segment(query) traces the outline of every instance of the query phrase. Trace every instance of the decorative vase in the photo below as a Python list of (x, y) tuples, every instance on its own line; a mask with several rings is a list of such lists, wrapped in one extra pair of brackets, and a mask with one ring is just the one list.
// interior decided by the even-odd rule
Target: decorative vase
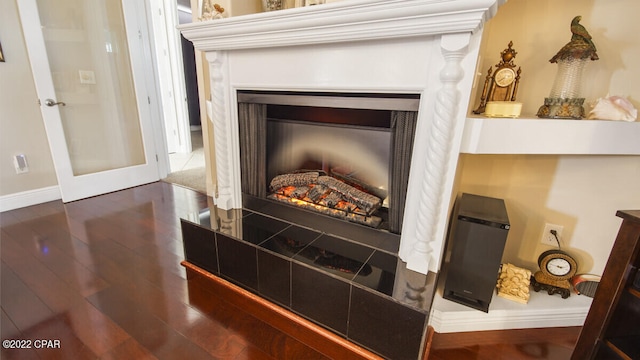
[(557, 61), (558, 69), (549, 97), (552, 98), (569, 99), (580, 98), (582, 74), (588, 59), (567, 59)]
[(585, 99), (581, 95), (581, 83), (584, 69), (588, 60), (598, 60), (595, 46), (592, 41), (591, 37), (583, 26), (579, 24), (581, 17), (576, 15), (571, 23), (572, 38), (549, 62), (558, 64), (556, 76), (549, 97), (545, 98), (544, 104), (538, 109), (537, 116), (543, 118), (581, 119), (585, 116), (585, 111), (583, 105)]

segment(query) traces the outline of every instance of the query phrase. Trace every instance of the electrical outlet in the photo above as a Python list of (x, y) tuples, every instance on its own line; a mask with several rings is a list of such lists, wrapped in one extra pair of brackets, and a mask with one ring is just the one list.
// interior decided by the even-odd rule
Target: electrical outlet
[[(563, 226), (554, 224), (546, 223), (544, 229), (541, 240), (541, 243), (545, 244), (550, 246), (559, 247), (559, 243), (561, 238), (561, 235), (563, 230)], [(551, 233), (552, 229), (556, 231), (556, 236)], [(557, 241), (556, 239), (557, 235)]]
[(14, 165), (16, 173), (19, 174), (25, 173), (29, 172), (29, 168), (26, 157), (23, 153), (18, 155), (14, 156), (13, 161), (14, 159)]

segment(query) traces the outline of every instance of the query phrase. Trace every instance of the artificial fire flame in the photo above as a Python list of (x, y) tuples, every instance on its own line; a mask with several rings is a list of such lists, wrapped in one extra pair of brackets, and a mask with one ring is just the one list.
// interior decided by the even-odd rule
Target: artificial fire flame
[[(350, 210), (343, 210), (354, 206), (346, 201), (340, 201), (336, 208), (331, 208), (286, 195), (286, 193), (295, 190), (295, 186), (288, 186), (277, 193), (273, 193), (269, 197), (276, 200), (287, 203), (306, 209), (311, 210), (334, 217), (344, 219), (353, 222), (373, 227), (378, 227), (382, 220), (378, 217), (374, 216), (368, 216), (349, 211)], [(342, 209), (338, 208), (343, 202)]]

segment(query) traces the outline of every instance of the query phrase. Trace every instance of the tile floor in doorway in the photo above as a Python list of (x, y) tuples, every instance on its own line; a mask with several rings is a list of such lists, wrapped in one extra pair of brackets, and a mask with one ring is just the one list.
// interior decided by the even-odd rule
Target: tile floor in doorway
[(192, 152), (190, 153), (173, 153), (169, 154), (170, 166), (170, 172), (174, 172), (196, 168), (203, 167), (205, 166), (205, 161), (203, 147), (202, 129), (191, 130)]

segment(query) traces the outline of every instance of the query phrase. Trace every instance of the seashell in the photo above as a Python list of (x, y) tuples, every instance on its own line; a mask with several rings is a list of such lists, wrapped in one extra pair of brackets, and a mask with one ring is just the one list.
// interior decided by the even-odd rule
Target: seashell
[(628, 99), (618, 96), (609, 96), (605, 98), (599, 98), (588, 115), (588, 119), (615, 120), (620, 120), (632, 122), (637, 119), (637, 111)]

